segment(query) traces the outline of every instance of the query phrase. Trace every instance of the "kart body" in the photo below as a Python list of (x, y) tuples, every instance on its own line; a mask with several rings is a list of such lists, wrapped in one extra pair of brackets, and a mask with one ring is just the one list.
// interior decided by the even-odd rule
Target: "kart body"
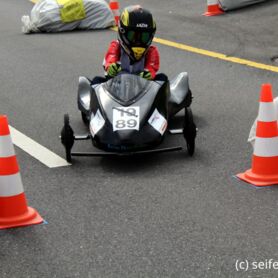
[[(77, 98), (78, 108), (81, 112), (83, 121), (88, 127), (88, 134), (81, 136), (75, 135), (69, 123), (69, 117), (66, 113), (64, 117), (64, 126), (61, 133), (62, 142), (66, 150), (67, 160), (71, 162), (71, 156), (123, 155), (139, 154), (153, 152), (163, 152), (183, 149), (179, 146), (160, 149), (157, 148), (161, 143), (168, 132), (168, 120), (181, 110), (185, 108), (184, 119), (184, 124), (180, 130), (171, 131), (175, 134), (183, 134), (186, 141), (189, 154), (193, 156), (195, 145), (196, 127), (193, 121), (193, 116), (190, 107), (192, 98), (188, 83), (188, 77), (187, 73), (181, 73), (171, 81), (151, 81), (144, 79), (137, 75), (127, 73), (123, 73), (103, 83), (92, 86), (90, 80), (85, 77), (79, 77), (78, 95)], [(77, 153), (71, 151), (73, 145), (76, 140), (84, 140), (89, 138), (95, 147), (102, 151), (101, 152), (91, 153)]]

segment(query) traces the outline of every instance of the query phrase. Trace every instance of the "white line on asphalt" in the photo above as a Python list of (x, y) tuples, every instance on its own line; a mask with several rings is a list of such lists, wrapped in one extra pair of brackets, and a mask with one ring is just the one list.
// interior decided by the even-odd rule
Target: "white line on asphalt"
[(51, 168), (66, 166), (72, 165), (67, 162), (67, 161), (38, 143), (17, 130), (11, 126), (9, 126), (10, 131), (13, 144), (20, 148), (26, 152), (30, 155), (35, 158), (48, 167)]

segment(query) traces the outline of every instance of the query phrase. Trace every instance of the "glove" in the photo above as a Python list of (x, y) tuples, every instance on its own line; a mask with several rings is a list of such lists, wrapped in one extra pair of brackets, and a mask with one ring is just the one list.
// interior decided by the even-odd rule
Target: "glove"
[(113, 63), (109, 65), (107, 69), (107, 73), (110, 77), (114, 77), (121, 71), (121, 67), (120, 65), (116, 63)]
[(148, 80), (152, 80), (153, 79), (151, 74), (149, 70), (145, 70), (139, 74), (139, 76)]

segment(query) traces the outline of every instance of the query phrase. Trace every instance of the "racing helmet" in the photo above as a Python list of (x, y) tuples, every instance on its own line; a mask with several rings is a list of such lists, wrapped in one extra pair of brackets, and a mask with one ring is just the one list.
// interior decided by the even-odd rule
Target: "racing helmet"
[(141, 59), (144, 55), (151, 44), (156, 30), (156, 25), (152, 15), (149, 11), (143, 8), (139, 5), (133, 5), (125, 8), (121, 14), (118, 26), (118, 37), (121, 45), (132, 61), (137, 61)]

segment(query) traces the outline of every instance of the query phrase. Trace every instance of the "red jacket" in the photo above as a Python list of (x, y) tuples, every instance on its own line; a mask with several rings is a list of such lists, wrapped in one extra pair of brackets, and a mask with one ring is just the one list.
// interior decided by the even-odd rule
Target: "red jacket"
[[(147, 51), (145, 55), (145, 66), (144, 64), (145, 69), (149, 70), (152, 76), (152, 78), (155, 78), (156, 74), (156, 73), (159, 69), (160, 62), (159, 53), (157, 47), (151, 45)], [(103, 66), (104, 64), (104, 69), (107, 70), (108, 66), (113, 63), (119, 62), (120, 60), (121, 50), (121, 46), (119, 41), (114, 39), (111, 43), (105, 56)]]

